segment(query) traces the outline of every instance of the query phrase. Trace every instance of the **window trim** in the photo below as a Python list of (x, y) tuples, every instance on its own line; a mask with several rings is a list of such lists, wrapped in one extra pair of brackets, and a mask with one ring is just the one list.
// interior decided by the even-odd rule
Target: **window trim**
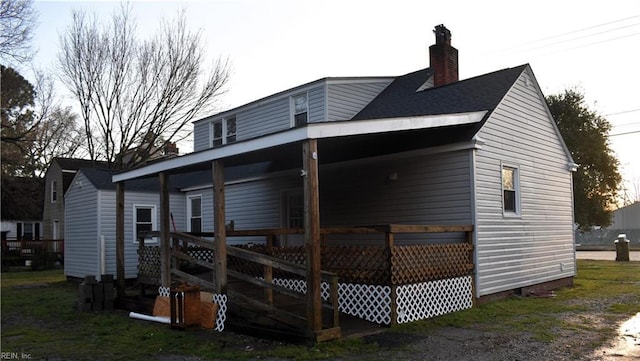
[[(214, 148), (233, 143), (237, 142), (237, 119), (235, 115), (225, 117), (214, 120), (209, 123), (209, 148)], [(219, 138), (215, 138), (215, 128), (217, 124), (220, 124), (221, 130), (221, 135)], [(232, 133), (229, 132), (229, 122), (233, 120), (235, 124), (235, 131)], [(215, 140), (219, 139), (221, 144), (215, 144)]]
[(193, 218), (192, 211), (192, 200), (198, 198), (200, 199), (200, 216), (201, 228), (200, 232), (204, 231), (203, 230), (202, 223), (203, 218), (202, 215), (203, 213), (202, 194), (192, 194), (194, 195), (187, 196), (187, 232), (192, 232), (191, 218), (192, 219)]
[[(133, 209), (132, 220), (132, 227), (133, 243), (138, 244), (139, 242), (137, 238), (137, 209), (151, 209), (151, 231), (157, 231), (157, 209), (156, 205), (150, 204), (133, 204), (132, 209)], [(145, 239), (145, 243), (158, 243), (158, 237), (153, 237), (150, 239)]]
[[(290, 97), (290, 126), (293, 128), (300, 127), (309, 124), (309, 110), (310, 106), (309, 91), (298, 93)], [(306, 112), (300, 112), (296, 112), (295, 99), (301, 96), (305, 96), (306, 100)], [(301, 114), (306, 113), (306, 122), (303, 124), (296, 124), (296, 115)]]
[[(520, 199), (521, 191), (520, 174), (520, 170), (519, 166), (507, 163), (501, 162), (500, 173), (501, 199), (502, 213), (504, 218), (517, 218), (521, 217), (521, 203)], [(505, 209), (505, 196), (504, 198), (505, 190), (504, 185), (503, 172), (505, 169), (509, 169), (513, 170), (513, 183), (514, 183), (513, 187), (515, 206), (515, 210), (513, 211)]]

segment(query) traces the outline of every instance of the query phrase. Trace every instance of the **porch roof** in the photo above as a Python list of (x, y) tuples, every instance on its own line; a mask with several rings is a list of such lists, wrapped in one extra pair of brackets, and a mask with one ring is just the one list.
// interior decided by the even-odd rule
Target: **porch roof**
[(112, 181), (117, 182), (152, 176), (162, 172), (172, 174), (205, 169), (210, 169), (210, 162), (214, 160), (225, 159), (225, 166), (236, 166), (268, 161), (274, 165), (270, 170), (291, 169), (301, 164), (299, 143), (308, 139), (318, 139), (321, 152), (320, 162), (327, 163), (393, 153), (471, 140), (475, 131), (475, 126), (485, 118), (487, 110), (462, 113), (391, 118), (368, 120), (356, 120), (337, 122), (313, 123), (306, 126), (202, 151), (145, 165), (138, 168), (113, 175)]

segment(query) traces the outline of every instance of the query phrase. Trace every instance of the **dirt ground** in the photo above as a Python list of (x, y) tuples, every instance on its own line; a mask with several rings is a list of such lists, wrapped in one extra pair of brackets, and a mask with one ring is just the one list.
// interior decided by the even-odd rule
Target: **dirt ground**
[[(435, 329), (427, 335), (421, 335), (386, 332), (365, 337), (365, 342), (379, 344), (379, 352), (354, 354), (332, 360), (347, 361), (366, 360), (375, 361), (392, 360), (415, 361), (473, 361), (564, 360), (597, 361), (640, 361), (640, 313), (634, 317), (635, 328), (623, 330), (617, 338), (609, 341), (605, 346), (595, 350), (591, 345), (599, 340), (600, 336), (597, 331), (581, 330), (577, 332), (567, 332), (556, 341), (549, 343), (534, 341), (526, 331), (514, 333), (487, 331), (486, 326), (482, 324), (463, 329), (450, 327)], [(247, 353), (266, 349), (270, 347), (272, 341), (245, 338)], [(198, 357), (167, 355), (160, 361), (201, 361)], [(594, 314), (589, 317), (594, 322), (613, 322), (604, 314)], [(251, 360), (283, 361), (292, 359), (264, 358), (258, 356)], [(584, 315), (566, 315), (566, 317), (584, 317)]]

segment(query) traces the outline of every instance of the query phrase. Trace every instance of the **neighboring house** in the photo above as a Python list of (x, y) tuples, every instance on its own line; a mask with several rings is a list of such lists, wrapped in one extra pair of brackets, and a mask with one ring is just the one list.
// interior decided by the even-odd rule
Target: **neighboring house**
[(45, 175), (44, 194), (44, 211), (42, 215), (44, 230), (44, 237), (47, 239), (63, 239), (65, 221), (64, 216), (65, 204), (64, 195), (69, 187), (71, 181), (75, 176), (78, 169), (83, 168), (107, 168), (106, 162), (93, 161), (84, 159), (68, 158), (54, 158), (49, 166)]
[[(473, 300), (491, 299), (495, 295), (534, 286), (553, 287), (571, 284), (575, 273), (572, 196), (572, 173), (576, 166), (561, 137), (530, 66), (526, 64), (458, 81), (457, 50), (450, 45), (450, 32), (442, 26), (436, 27), (436, 44), (430, 47), (430, 67), (397, 77), (323, 78), (194, 122), (194, 153), (147, 165), (114, 175), (112, 180), (125, 185), (125, 237), (129, 237), (134, 208), (128, 197), (137, 198), (131, 184), (164, 172), (171, 181), (193, 171), (212, 172), (212, 162), (225, 165), (225, 223), (233, 221), (236, 230), (303, 227), (304, 199), (303, 180), (307, 175), (301, 149), (316, 141), (318, 150), (310, 156), (319, 166), (319, 218), (321, 227), (393, 224), (418, 225), (473, 225), (473, 271), (466, 281), (449, 283), (463, 296), (456, 309), (471, 307)], [(171, 186), (170, 210), (182, 215), (174, 218), (177, 229), (214, 231), (214, 194), (210, 178), (197, 185)], [(432, 237), (398, 234), (395, 243), (455, 242), (445, 236)], [(361, 236), (327, 240), (333, 244), (364, 244)], [(226, 173), (235, 168), (253, 170), (230, 180)], [(279, 240), (281, 246), (301, 244), (299, 236)], [(116, 227), (112, 216), (99, 227)], [(115, 205), (102, 202), (99, 207), (104, 212)], [(125, 238), (127, 253), (135, 240)], [(438, 300), (444, 304), (454, 304), (447, 296)], [(86, 206), (89, 200), (79, 201), (77, 206)], [(74, 208), (75, 218), (84, 212)], [(66, 229), (67, 243), (73, 233)], [(73, 189), (67, 193), (68, 200), (75, 194)], [(90, 239), (96, 253), (95, 237)]]
[(588, 232), (582, 232), (576, 229), (576, 243), (583, 247), (601, 247), (614, 248), (614, 243), (620, 234), (625, 234), (626, 238), (631, 242), (630, 247), (636, 247), (640, 246), (640, 202), (635, 203), (618, 209), (613, 212), (612, 223), (607, 227), (598, 228)]
[(42, 225), (44, 179), (38, 178), (32, 178), (3, 176), (1, 183), (2, 190), (1, 211), (1, 232), (3, 240), (38, 240), (43, 238)]

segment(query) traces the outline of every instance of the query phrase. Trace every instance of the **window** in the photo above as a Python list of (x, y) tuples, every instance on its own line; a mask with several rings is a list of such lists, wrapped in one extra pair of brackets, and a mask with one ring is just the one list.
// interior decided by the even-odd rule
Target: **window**
[(188, 231), (196, 233), (202, 232), (202, 200), (200, 195), (196, 196), (190, 197), (188, 199), (188, 209), (189, 227)]
[(231, 117), (212, 122), (210, 131), (211, 135), (211, 147), (217, 147), (222, 145), (231, 143), (236, 142), (237, 128), (236, 117)]
[(304, 228), (304, 198), (302, 192), (298, 191), (286, 193), (286, 226), (290, 228)]
[(18, 222), (16, 225), (16, 240), (40, 240), (40, 222), (33, 223), (29, 222)]
[[(141, 232), (148, 232), (156, 230), (155, 224), (156, 216), (156, 211), (155, 206), (139, 205), (134, 205), (134, 217), (133, 221), (135, 226), (134, 229), (134, 242), (138, 243), (138, 234)], [(157, 242), (156, 238), (149, 237), (145, 237), (145, 241)]]
[[(60, 237), (60, 224), (59, 220), (54, 220), (52, 223), (52, 236), (54, 240), (58, 240)], [(56, 242), (55, 244), (57, 244)]]
[(51, 203), (55, 203), (57, 200), (57, 184), (56, 180), (53, 180), (51, 183)]
[(236, 118), (234, 117), (232, 118), (226, 119), (226, 135), (225, 139), (227, 144), (232, 143), (236, 141)]
[(304, 125), (308, 123), (308, 95), (309, 94), (305, 93), (292, 97), (293, 121), (293, 126), (296, 127)]
[(519, 202), (518, 198), (519, 196), (518, 192), (519, 186), (518, 169), (514, 167), (502, 166), (502, 180), (503, 202), (503, 214), (509, 214), (513, 215), (519, 213)]

